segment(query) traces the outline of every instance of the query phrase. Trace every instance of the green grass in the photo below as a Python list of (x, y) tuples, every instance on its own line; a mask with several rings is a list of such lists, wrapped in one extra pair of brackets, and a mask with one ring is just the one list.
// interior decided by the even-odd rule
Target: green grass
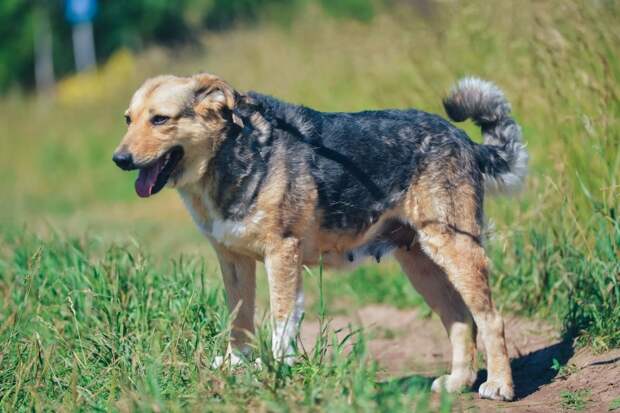
[(581, 389), (576, 391), (564, 391), (560, 393), (561, 401), (561, 405), (566, 409), (580, 411), (584, 410), (591, 396), (591, 390), (587, 389)]
[(620, 409), (620, 398), (615, 398), (617, 399), (614, 399), (610, 402), (608, 407), (608, 411), (614, 411), (618, 409)]
[[(454, 7), (438, 1), (425, 11), (399, 4), (391, 12), (378, 7), (374, 18), (367, 23), (330, 18), (311, 8), (284, 27), (278, 24), (205, 35), (205, 50), (190, 49), (169, 54), (156, 48), (127, 60), (114, 60), (101, 77), (73, 79), (73, 91), (89, 91), (77, 97), (61, 85), (58, 102), (13, 95), (0, 102), (0, 233), (0, 409), (92, 410), (236, 409), (249, 406), (265, 410), (307, 409), (396, 410), (430, 402), (417, 381), (378, 383), (375, 368), (364, 347), (364, 333), (355, 334), (356, 351), (319, 363), (314, 355), (291, 371), (241, 371), (234, 374), (209, 370), (208, 361), (223, 348), (228, 320), (214, 256), (172, 191), (164, 191), (152, 199), (139, 201), (133, 192), (132, 176), (116, 170), (109, 159), (124, 130), (122, 114), (132, 92), (146, 76), (161, 72), (190, 73), (205, 70), (219, 74), (241, 90), (255, 89), (328, 111), (411, 106), (442, 114), (441, 97), (458, 77), (470, 73), (493, 80), (506, 91), (531, 153), (531, 172), (524, 192), (515, 198), (486, 200), (490, 232), (488, 248), (494, 264), (491, 280), (496, 302), (503, 310), (556, 322), (581, 345), (603, 350), (620, 345), (620, 116), (619, 3), (557, 0), (488, 3), (478, 0)], [(325, 273), (324, 296), (320, 296), (316, 277), (306, 276), (310, 317), (317, 317), (323, 300), (329, 312), (347, 311), (375, 302), (407, 307), (423, 305), (393, 262), (383, 266), (369, 265), (351, 272)], [(259, 277), (259, 313), (267, 308), (264, 277)], [(462, 125), (473, 139), (479, 139), (479, 129), (470, 124)]]
[[(368, 264), (345, 271), (341, 270), (330, 275), (326, 280), (326, 288), (329, 292), (326, 297), (331, 315), (341, 310), (345, 311), (352, 306), (356, 308), (368, 304), (387, 304), (400, 308), (410, 308), (415, 307), (419, 309), (422, 315), (430, 315), (431, 311), (422, 298), (411, 286), (410, 282), (401, 272), (397, 263), (392, 260), (386, 263), (378, 264)], [(317, 311), (319, 302), (315, 300)]]
[[(264, 322), (255, 340), (256, 354), (263, 362), (263, 369), (253, 368), (251, 364), (232, 371), (208, 368), (214, 357), (224, 352), (229, 319), (222, 287), (206, 274), (204, 260), (199, 257), (181, 257), (159, 266), (137, 245), (106, 244), (94, 238), (41, 238), (31, 235), (9, 233), (0, 242), (0, 249), (11, 252), (0, 259), (0, 294), (4, 299), (0, 329), (0, 411), (54, 410), (77, 411), (109, 410), (132, 411), (227, 410), (234, 406), (261, 411), (295, 411), (321, 408), (330, 411), (410, 411), (413, 406), (419, 411), (429, 410), (429, 379), (419, 378), (406, 381), (378, 381), (376, 364), (368, 357), (363, 334), (354, 330), (341, 342), (328, 332), (327, 323), (314, 348), (299, 348), (299, 363), (292, 368), (273, 360)], [(450, 399), (442, 399), (438, 408), (449, 409)], [(351, 351), (345, 354), (342, 349), (350, 343)]]

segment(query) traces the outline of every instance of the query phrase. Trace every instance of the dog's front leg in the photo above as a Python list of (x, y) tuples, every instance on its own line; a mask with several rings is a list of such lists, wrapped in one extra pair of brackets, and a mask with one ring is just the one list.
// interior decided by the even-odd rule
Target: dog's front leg
[(225, 357), (217, 357), (213, 363), (213, 367), (219, 367), (225, 360), (234, 365), (239, 364), (242, 360), (240, 356), (248, 354), (251, 350), (248, 341), (254, 333), (255, 289), (255, 270), (256, 264), (254, 259), (233, 252), (218, 245), (214, 245), (218, 258), (227, 294), (227, 299), (229, 311), (238, 311), (233, 321), (229, 346)]
[(265, 265), (268, 276), (271, 312), (273, 322), (272, 343), (273, 354), (278, 359), (290, 364), (294, 362), (294, 350), (293, 345), (303, 312), (303, 296), (301, 270), (302, 253), (299, 240), (295, 238), (284, 238), (270, 244), (266, 252), (265, 259)]

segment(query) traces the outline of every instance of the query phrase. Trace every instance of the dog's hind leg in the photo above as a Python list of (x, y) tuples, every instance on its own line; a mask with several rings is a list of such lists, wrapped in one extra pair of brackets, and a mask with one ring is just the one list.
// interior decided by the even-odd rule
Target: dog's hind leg
[(251, 350), (248, 344), (249, 339), (254, 333), (255, 293), (255, 270), (256, 264), (254, 259), (235, 253), (221, 247), (215, 247), (218, 258), (227, 295), (229, 311), (236, 312), (236, 316), (232, 322), (231, 338), (226, 357), (217, 357), (212, 364), (215, 369), (225, 361), (229, 361), (232, 366), (242, 362), (241, 356), (248, 355)]
[(410, 250), (402, 248), (393, 253), (416, 290), (424, 297), (427, 303), (439, 316), (448, 334), (452, 348), (452, 364), (451, 373), (437, 378), (432, 385), (432, 390), (437, 392), (444, 388), (450, 392), (457, 392), (471, 387), (476, 378), (475, 358), (476, 346), (476, 327), (471, 315), (461, 296), (454, 288), (448, 279), (444, 271), (421, 250), (420, 246), (417, 242)]
[(479, 330), (485, 347), (488, 376), (487, 381), (480, 386), (479, 392), (481, 397), (499, 400), (512, 400), (514, 396), (513, 384), (510, 365), (505, 342), (503, 321), (501, 316), (496, 310), (492, 302), (488, 281), (489, 263), (486, 254), (477, 237), (467, 233), (458, 231), (446, 225), (437, 223), (429, 223), (417, 227), (420, 237), (420, 243), (423, 251), (437, 264), (445, 271), (450, 282), (459, 293), (472, 315)]
[(300, 243), (298, 239), (292, 237), (277, 240), (270, 244), (265, 256), (265, 265), (268, 277), (271, 313), (273, 321), (272, 348), (275, 358), (289, 364), (294, 362), (294, 350), (293, 345), (303, 313), (303, 296), (301, 270), (302, 253), (300, 247)]

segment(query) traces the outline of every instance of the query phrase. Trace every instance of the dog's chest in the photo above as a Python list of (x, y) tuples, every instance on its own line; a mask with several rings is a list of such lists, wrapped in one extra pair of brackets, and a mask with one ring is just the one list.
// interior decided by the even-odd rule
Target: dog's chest
[(251, 215), (240, 221), (227, 219), (222, 218), (209, 197), (205, 195), (200, 195), (179, 191), (186, 207), (190, 213), (193, 220), (203, 234), (208, 238), (230, 249), (254, 253), (258, 253), (261, 248), (257, 245), (258, 241), (259, 229), (265, 215), (262, 211), (258, 211)]

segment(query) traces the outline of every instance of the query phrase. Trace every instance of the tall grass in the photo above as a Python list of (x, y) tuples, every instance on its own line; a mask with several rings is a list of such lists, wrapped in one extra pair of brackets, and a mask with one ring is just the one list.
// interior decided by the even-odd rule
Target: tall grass
[[(0, 241), (0, 271), (0, 294), (3, 298), (0, 315), (0, 411), (179, 411), (184, 410), (215, 411), (245, 409), (256, 411), (293, 411), (323, 409), (331, 411), (409, 411), (413, 407), (422, 412), (430, 408), (429, 379), (414, 377), (405, 381), (379, 382), (377, 375), (377, 366), (368, 356), (363, 333), (353, 331), (341, 340), (323, 327), (314, 347), (300, 348), (299, 363), (292, 367), (274, 361), (264, 322), (255, 340), (256, 354), (262, 361), (262, 370), (250, 364), (234, 370), (209, 368), (215, 356), (223, 354), (230, 322), (222, 288), (206, 275), (204, 262), (195, 256), (180, 258), (159, 266), (137, 245), (107, 245), (94, 238), (52, 238), (44, 240), (32, 235), (8, 233)], [(437, 407), (449, 409), (450, 399), (443, 399)]]

